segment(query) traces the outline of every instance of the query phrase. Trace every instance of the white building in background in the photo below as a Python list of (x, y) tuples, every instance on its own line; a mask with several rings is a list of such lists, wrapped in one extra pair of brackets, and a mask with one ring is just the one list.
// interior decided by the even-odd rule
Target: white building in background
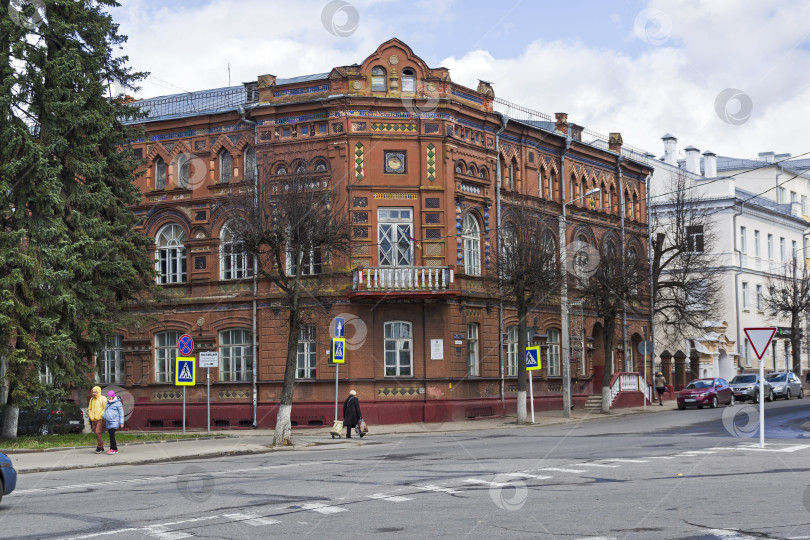
[[(789, 320), (774, 320), (766, 314), (767, 276), (776, 274), (796, 256), (801, 259), (810, 254), (808, 242), (810, 183), (810, 160), (789, 160), (789, 155), (760, 154), (760, 160), (746, 160), (721, 156), (689, 146), (679, 155), (676, 138), (668, 133), (663, 137), (665, 152), (661, 159), (647, 153), (646, 162), (655, 169), (649, 183), (650, 211), (665, 212), (678, 176), (685, 176), (689, 188), (695, 190), (694, 195), (711, 214), (714, 220), (716, 271), (722, 275), (722, 305), (706, 306), (705, 331), (673, 337), (667, 336), (657, 321), (655, 327), (655, 351), (658, 358), (665, 349), (674, 355), (679, 350), (688, 357), (691, 349), (695, 349), (700, 359), (698, 375), (702, 377), (720, 377), (729, 379), (739, 372), (758, 368), (756, 357), (745, 339), (743, 328), (768, 326), (789, 327)], [(792, 368), (789, 337), (778, 335), (763, 360), (768, 371)], [(803, 369), (809, 369), (806, 336), (800, 357)], [(682, 383), (676, 373), (671, 373), (672, 381)], [(687, 366), (686, 381), (690, 377)]]

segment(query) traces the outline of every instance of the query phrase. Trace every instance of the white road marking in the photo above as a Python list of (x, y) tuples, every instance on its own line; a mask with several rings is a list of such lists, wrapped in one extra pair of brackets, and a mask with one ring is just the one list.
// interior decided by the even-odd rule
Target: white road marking
[(188, 538), (192, 536), (191, 534), (179, 531), (172, 531), (163, 525), (153, 525), (141, 529), (141, 531), (148, 536), (160, 539), (161, 540), (176, 540), (184, 538)]
[(439, 492), (451, 494), (460, 493), (459, 491), (450, 488), (446, 488), (438, 486), (430, 485), (424, 486), (414, 486), (415, 488), (423, 490), (435, 492)]
[(170, 540), (189, 537), (190, 534), (177, 531), (169, 531), (168, 527), (172, 526), (211, 520), (220, 518), (222, 516), (216, 515), (203, 517), (187, 519), (178, 521), (152, 525), (138, 528), (127, 528), (84, 535), (80, 536), (72, 537), (66, 540), (74, 540), (99, 537), (104, 536), (136, 531), (164, 540)]
[(550, 471), (577, 474), (586, 472), (587, 471), (576, 469), (570, 469), (553, 467), (549, 467), (547, 468), (540, 469), (538, 470), (545, 471)]
[(717, 452), (715, 451), (707, 451), (695, 450), (693, 451), (685, 451), (678, 454), (679, 455), (702, 454), (714, 454)]
[(510, 486), (509, 482), (498, 482), (488, 481), (476, 478), (469, 478), (462, 481), (468, 483), (479, 484), (488, 486), (493, 487), (501, 487)]
[(675, 459), (675, 456), (650, 456), (648, 457), (644, 457), (644, 459)]
[(741, 534), (737, 531), (733, 530), (715, 529), (707, 529), (706, 532), (718, 536), (724, 540), (756, 540), (756, 537), (751, 536), (747, 535)]
[(412, 500), (412, 498), (401, 496), (393, 495), (389, 495), (380, 493), (369, 495), (366, 497), (379, 500), (386, 500), (392, 502), (403, 502)]
[(729, 447), (719, 448), (717, 449), (732, 450), (763, 451), (770, 452), (775, 452), (790, 453), (805, 449), (810, 447), (810, 445), (792, 445), (779, 447), (775, 445), (766, 443), (765, 448), (761, 448), (757, 445), (742, 444), (736, 447)]
[(257, 514), (247, 513), (233, 513), (231, 514), (225, 514), (224, 517), (253, 526), (257, 526), (270, 525), (280, 523), (280, 521), (263, 517)]
[(615, 458), (609, 458), (605, 459), (600, 460), (602, 461), (618, 462), (625, 463), (648, 463), (648, 461), (643, 459), (635, 459)]
[(315, 511), (322, 514), (331, 514), (348, 511), (346, 509), (339, 507), (331, 506), (321, 503), (306, 503), (301, 506), (302, 509)]
[(578, 538), (574, 540), (617, 540), (617, 537), (584, 537), (582, 538)]
[(594, 467), (614, 468), (621, 467), (618, 465), (613, 465), (594, 463), (580, 463), (579, 466)]
[(553, 478), (552, 476), (536, 475), (519, 472), (513, 473), (505, 473), (504, 476), (511, 476), (521, 478), (527, 478), (540, 480), (544, 480)]

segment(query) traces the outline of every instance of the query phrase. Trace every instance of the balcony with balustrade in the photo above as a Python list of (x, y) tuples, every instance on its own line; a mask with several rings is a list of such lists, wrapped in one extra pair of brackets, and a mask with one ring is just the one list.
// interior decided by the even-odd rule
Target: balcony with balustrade
[(352, 271), (352, 290), (348, 295), (349, 299), (370, 298), (385, 298), (389, 299), (406, 298), (433, 298), (458, 296), (460, 292), (455, 284), (454, 267), (448, 266), (438, 267), (416, 266), (379, 266), (375, 267), (357, 268)]

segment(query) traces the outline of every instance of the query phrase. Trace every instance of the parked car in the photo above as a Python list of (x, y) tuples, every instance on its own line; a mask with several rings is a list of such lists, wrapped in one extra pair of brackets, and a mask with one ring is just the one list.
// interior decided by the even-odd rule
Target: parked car
[(2, 484), (0, 487), (0, 501), (2, 497), (13, 492), (16, 486), (17, 474), (10, 459), (6, 454), (0, 453), (0, 481)]
[(792, 372), (775, 372), (766, 376), (766, 380), (771, 384), (775, 397), (782, 397), (787, 400), (796, 395), (800, 399), (804, 397), (804, 392), (800, 379)]
[[(760, 378), (759, 374), (741, 374), (734, 377), (729, 383), (734, 393), (735, 399), (742, 401), (750, 400), (755, 403), (759, 403), (760, 397)], [(766, 401), (773, 401), (774, 397), (773, 390), (769, 382), (765, 379), (763, 387), (764, 396)]]
[(17, 435), (39, 435), (60, 434), (73, 432), (80, 433), (84, 427), (84, 413), (71, 399), (52, 403), (47, 401), (43, 402), (43, 406), (39, 406), (40, 402), (35, 402), (35, 406), (20, 408), (17, 425)]
[(696, 379), (687, 384), (685, 388), (678, 393), (677, 398), (678, 409), (682, 410), (690, 406), (695, 406), (701, 408), (708, 406), (715, 409), (719, 403), (726, 404), (730, 406), (734, 405), (735, 401), (734, 392), (725, 380), (721, 378), (706, 378), (704, 379)]

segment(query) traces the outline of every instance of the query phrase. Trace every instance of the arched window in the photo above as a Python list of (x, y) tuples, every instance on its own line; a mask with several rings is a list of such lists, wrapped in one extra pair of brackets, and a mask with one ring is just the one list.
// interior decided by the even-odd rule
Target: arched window
[(632, 200), (628, 191), (626, 189), (624, 192), (624, 207), (625, 217), (629, 219), (632, 218)]
[(548, 176), (547, 183), (547, 196), (548, 200), (554, 200), (554, 186), (556, 182), (556, 176), (553, 170)]
[(162, 157), (158, 156), (155, 162), (155, 189), (165, 189), (166, 183), (167, 171), (166, 164)]
[(488, 171), (485, 167), (481, 167), (479, 170), (479, 175), (478, 173), (479, 178), (486, 179), (488, 179)]
[(381, 67), (377, 66), (372, 69), (371, 74), (371, 91), (387, 91), (386, 73), (385, 69)]
[(318, 160), (315, 165), (315, 172), (325, 172), (327, 171), (327, 167), (326, 162), (322, 160)]
[(257, 176), (257, 160), (256, 153), (255, 149), (251, 146), (246, 146), (244, 153), (244, 175), (245, 179), (250, 181), (254, 180)]
[(222, 150), (219, 155), (219, 174), (220, 182), (225, 183), (230, 182), (232, 177), (232, 161), (231, 154), (226, 150)]
[(545, 231), (542, 235), (541, 240), (541, 253), (543, 264), (544, 271), (550, 274), (556, 271), (556, 260), (558, 256), (554, 234), (549, 231)]
[(515, 161), (513, 160), (509, 163), (508, 172), (508, 188), (514, 190), (515, 186)]
[(629, 286), (628, 291), (632, 298), (638, 295), (639, 259), (636, 248), (631, 246), (628, 251), (627, 264)]
[(157, 282), (161, 284), (182, 283), (186, 281), (186, 251), (184, 245), (186, 236), (184, 231), (179, 225), (169, 224), (160, 229), (156, 237), (156, 251), (155, 255), (156, 261)]
[(545, 197), (544, 196), (544, 180), (543, 176), (544, 170), (543, 168), (539, 168), (538, 171), (538, 196), (541, 198)]
[(609, 191), (608, 204), (609, 209), (609, 213), (613, 214), (616, 213), (616, 207), (615, 209), (616, 199), (616, 190), (615, 186), (611, 186)]
[(467, 174), (471, 176), (477, 176), (477, 170), (475, 165), (473, 164), (469, 164), (467, 170)]
[(220, 253), (220, 279), (224, 280), (239, 279), (249, 277), (253, 275), (253, 259), (251, 255), (245, 252), (244, 246), (239, 240), (238, 236), (235, 232), (242, 223), (232, 220), (224, 225), (221, 232)]
[(178, 187), (182, 189), (187, 189), (189, 186), (189, 182), (191, 175), (191, 162), (185, 154), (179, 154), (177, 161), (177, 173)]
[(298, 161), (294, 166), (295, 174), (302, 174), (306, 173), (306, 163), (303, 161)]
[(464, 174), (466, 169), (465, 163), (462, 161), (457, 161), (455, 167), (455, 172), (458, 174)]
[(173, 368), (177, 354), (177, 346), (181, 333), (174, 331), (155, 333), (155, 382), (164, 382), (165, 383), (174, 382), (174, 373)]
[(640, 204), (638, 194), (634, 192), (633, 197), (633, 216), (630, 218), (637, 221), (641, 221), (640, 208)]
[(594, 255), (594, 251), (590, 246), (587, 237), (583, 234), (577, 235), (573, 263), (575, 271), (575, 276), (577, 280), (577, 286), (581, 288), (585, 285), (592, 271), (594, 263), (591, 259)]
[(244, 329), (229, 329), (219, 332), (219, 354), (220, 360), (219, 371), (220, 381), (252, 381), (252, 331)]
[(287, 167), (283, 165), (281, 165), (277, 167), (275, 174), (278, 175), (286, 175), (288, 172)]
[(466, 274), (472, 276), (481, 276), (481, 261), (480, 250), (481, 246), (480, 233), (480, 227), (476, 218), (470, 212), (464, 217), (462, 231), (464, 266)]
[(569, 182), (569, 192), (567, 195), (567, 200), (563, 202), (568, 203), (573, 202), (577, 198), (576, 191), (576, 187), (577, 183), (575, 178), (572, 175)]
[(410, 322), (400, 321), (384, 323), (384, 343), (385, 377), (408, 377), (413, 376), (413, 371), (412, 367), (413, 363), (412, 355), (413, 347), (412, 326)]
[(586, 179), (584, 177), (580, 183), (579, 197), (583, 197), (579, 202), (580, 206), (586, 207), (590, 207), (590, 201), (586, 200), (585, 195), (588, 191)]
[(598, 202), (597, 209), (601, 210), (605, 210), (606, 197), (607, 199), (605, 191), (606, 189), (604, 182), (600, 183), (600, 190), (597, 195), (597, 200)]
[(416, 92), (415, 75), (415, 71), (411, 68), (406, 68), (402, 70), (402, 75), (401, 82), (402, 92), (407, 93), (412, 93)]

